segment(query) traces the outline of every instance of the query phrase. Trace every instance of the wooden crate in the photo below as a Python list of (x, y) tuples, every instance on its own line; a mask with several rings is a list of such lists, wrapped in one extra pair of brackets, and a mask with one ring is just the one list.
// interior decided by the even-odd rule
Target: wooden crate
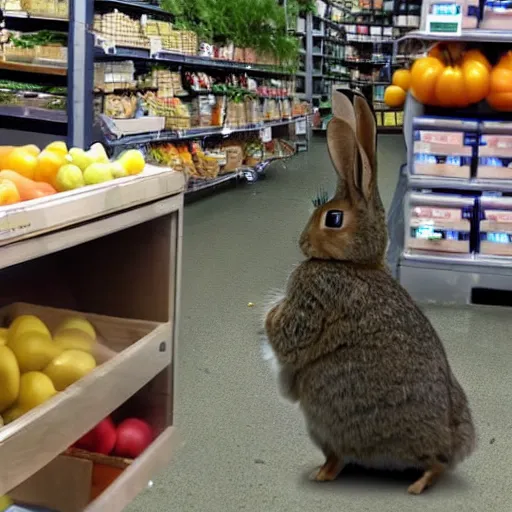
[[(178, 330), (183, 198), (183, 177), (177, 172), (158, 170), (157, 175), (167, 174), (180, 178), (179, 182), (159, 182), (157, 195), (144, 187), (148, 177), (139, 182), (132, 198), (118, 185), (93, 208), (90, 196), (84, 208), (80, 200), (90, 194), (61, 194), (60, 206), (67, 204), (68, 212), (58, 223), (52, 222), (53, 202), (40, 202), (41, 211), (34, 211), (26, 205), (4, 215), (9, 230), (3, 232), (2, 258), (0, 262), (0, 325), (6, 325), (21, 312), (39, 315), (52, 329), (65, 316), (82, 314), (95, 326), (106, 347), (115, 353), (94, 371), (47, 402), (0, 429), (0, 461), (10, 461), (0, 465), (0, 495), (9, 494), (44, 469), (101, 420), (111, 414), (115, 422), (130, 417), (145, 419), (152, 427), (156, 438), (143, 454), (116, 475), (109, 469), (94, 494), (91, 486), (83, 503), (81, 491), (69, 485), (70, 493), (77, 497), (69, 512), (121, 512), (170, 461), (177, 439), (173, 423), (174, 361), (175, 341)], [(21, 215), (19, 222), (24, 234), (13, 232), (14, 213)], [(82, 472), (82, 477), (75, 476), (74, 483), (91, 482)], [(65, 469), (63, 478), (73, 473), (75, 469)], [(47, 487), (61, 479), (50, 477)]]
[[(100, 364), (93, 372), (40, 406), (30, 411), (0, 430), (0, 459), (14, 461), (10, 467), (0, 466), (0, 494), (29, 477), (35, 464), (41, 467), (53, 460), (51, 454), (63, 452), (79, 438), (168, 367), (172, 361), (172, 350), (168, 343), (171, 330), (171, 324), (127, 319), (90, 314), (23, 303), (15, 303), (0, 309), (0, 325), (7, 326), (18, 316), (25, 314), (37, 315), (52, 332), (61, 321), (70, 316), (81, 316), (89, 320), (96, 330), (98, 340), (113, 357)], [(154, 422), (158, 434), (166, 430), (165, 420), (156, 418)], [(170, 396), (172, 389), (165, 382), (158, 391), (163, 397)], [(45, 425), (63, 424), (61, 428), (49, 432)], [(170, 414), (165, 406), (161, 413), (165, 419)], [(165, 405), (165, 400), (158, 405)], [(45, 451), (39, 450), (44, 445)]]

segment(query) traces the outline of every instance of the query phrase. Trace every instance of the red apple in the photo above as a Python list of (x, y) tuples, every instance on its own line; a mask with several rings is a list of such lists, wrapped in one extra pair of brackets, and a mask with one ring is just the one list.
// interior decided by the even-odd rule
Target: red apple
[(112, 451), (116, 443), (117, 434), (115, 426), (110, 416), (102, 421), (95, 427), (75, 443), (75, 447), (95, 453), (109, 455)]
[(139, 419), (131, 418), (125, 420), (117, 426), (117, 439), (114, 451), (115, 455), (122, 457), (134, 459), (142, 453), (151, 443), (153, 439), (153, 433), (151, 427), (145, 422)]

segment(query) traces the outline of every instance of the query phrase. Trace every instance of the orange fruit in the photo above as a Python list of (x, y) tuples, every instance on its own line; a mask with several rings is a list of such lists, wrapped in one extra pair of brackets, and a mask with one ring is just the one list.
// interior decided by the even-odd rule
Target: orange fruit
[(411, 74), (409, 70), (405, 69), (399, 69), (393, 73), (392, 80), (392, 84), (401, 88), (405, 91), (409, 90), (411, 82)]
[(49, 184), (56, 188), (56, 177), (60, 168), (67, 163), (66, 155), (62, 154), (62, 153), (45, 149), (41, 153), (37, 159), (37, 164), (33, 178), (35, 181), (44, 182)]
[(7, 205), (16, 203), (20, 201), (20, 195), (16, 186), (11, 180), (5, 179), (0, 179), (0, 205)]
[(29, 145), (22, 146), (21, 149), (25, 150), (28, 153), (36, 157), (40, 154), (41, 151), (40, 151), (39, 147), (33, 144), (29, 144)]
[(34, 174), (37, 163), (37, 158), (32, 154), (26, 151), (22, 146), (14, 149), (8, 156), (4, 164), (6, 169), (14, 171), (23, 176), (30, 179), (34, 179)]
[(386, 88), (384, 96), (384, 100), (387, 106), (394, 108), (400, 107), (404, 104), (406, 97), (406, 93), (404, 89), (395, 85), (391, 85)]

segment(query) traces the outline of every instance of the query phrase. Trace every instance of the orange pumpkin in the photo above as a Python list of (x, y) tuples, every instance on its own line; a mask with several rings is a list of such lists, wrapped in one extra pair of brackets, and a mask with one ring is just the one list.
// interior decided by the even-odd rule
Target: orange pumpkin
[(410, 87), (411, 79), (411, 74), (409, 70), (405, 69), (399, 69), (394, 72), (392, 78), (392, 85), (397, 86), (404, 90), (404, 91), (408, 91)]
[(482, 100), (488, 95), (490, 88), (490, 65), (484, 55), (477, 50), (470, 50), (462, 59), (461, 63), (447, 65), (437, 57), (425, 57), (415, 61), (411, 70), (411, 91), (414, 97), (423, 104), (451, 108), (463, 108)]
[(490, 92), (486, 99), (489, 105), (496, 110), (508, 112), (512, 112), (512, 67), (508, 68), (503, 65), (499, 65), (493, 69), (490, 75)]
[(463, 59), (463, 63), (471, 61), (476, 61), (484, 65), (489, 72), (491, 71), (492, 67), (489, 61), (485, 55), (481, 51), (477, 49), (472, 49), (464, 53)]
[(396, 85), (391, 85), (386, 88), (384, 96), (384, 101), (387, 106), (394, 108), (398, 108), (404, 105), (406, 97), (406, 91), (400, 87)]
[(496, 68), (501, 67), (512, 69), (512, 51), (509, 51), (503, 55), (500, 59), (497, 65), (495, 66)]
[(435, 95), (434, 90), (437, 79), (444, 70), (444, 64), (438, 59), (434, 57), (426, 57), (415, 60), (411, 69), (411, 85), (410, 89), (412, 94), (420, 103), (427, 104), (433, 104), (435, 101)]

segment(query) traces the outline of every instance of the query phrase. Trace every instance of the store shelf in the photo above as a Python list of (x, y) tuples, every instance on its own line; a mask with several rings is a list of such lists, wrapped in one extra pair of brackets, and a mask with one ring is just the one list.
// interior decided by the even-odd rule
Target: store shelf
[(484, 180), (478, 179), (466, 180), (455, 178), (431, 177), (410, 175), (408, 179), (410, 188), (430, 190), (442, 189), (445, 190), (470, 191), (493, 191), (507, 193), (512, 193), (512, 180)]
[(63, 124), (63, 125), (67, 124), (67, 115), (66, 111), (20, 106), (0, 105), (0, 117), (4, 118), (8, 118), (19, 121), (23, 120), (30, 121), (30, 120), (48, 123)]
[[(77, 190), (26, 202), (2, 207), (0, 222), (0, 247), (23, 239), (30, 238), (99, 217), (108, 215), (168, 196), (182, 192), (184, 188), (184, 178), (182, 174), (163, 168), (148, 166), (142, 175), (112, 181), (104, 184), (86, 187)], [(11, 259), (19, 257), (16, 250), (13, 254), (3, 247), (1, 266), (5, 267), (17, 263)], [(88, 236), (84, 231), (83, 236)]]
[(0, 70), (14, 71), (37, 74), (60, 76), (64, 77), (67, 76), (67, 69), (64, 67), (47, 66), (34, 64), (27, 64), (15, 62), (7, 61), (0, 59)]
[(240, 171), (225, 174), (209, 180), (191, 180), (187, 189), (185, 193), (188, 196), (211, 189), (215, 188), (221, 185), (232, 181), (236, 181), (243, 178), (244, 175), (242, 170), (238, 170)]
[(402, 257), (398, 267), (398, 275), (400, 282), (417, 301), (442, 304), (470, 305), (473, 301), (473, 292), (475, 288), (491, 290), (512, 290), (512, 262), (506, 258), (484, 258), (469, 256), (464, 259), (446, 256), (410, 255)]
[(96, 46), (95, 51), (95, 60), (107, 60), (118, 59), (125, 60), (130, 59), (151, 61), (149, 62), (172, 63), (194, 67), (216, 69), (231, 71), (231, 70), (259, 74), (282, 76), (289, 76), (294, 74), (291, 71), (277, 68), (272, 66), (267, 66), (237, 62), (193, 55), (188, 55), (164, 51), (160, 52), (153, 56), (151, 55), (149, 50), (132, 48), (120, 47), (106, 51), (100, 47)]
[(95, 0), (95, 6), (101, 9), (117, 9), (149, 14), (164, 17), (171, 17), (172, 15), (158, 6), (153, 4), (136, 0), (131, 1), (129, 0)]
[(308, 116), (301, 116), (286, 120), (265, 122), (241, 127), (205, 127), (179, 131), (165, 131), (126, 136), (114, 139), (115, 135), (111, 130), (110, 121), (107, 117), (102, 115), (100, 118), (104, 129), (108, 131), (110, 138), (107, 142), (112, 147), (123, 145), (130, 145), (179, 140), (217, 136), (221, 136), (225, 137), (234, 133), (258, 131), (264, 128), (284, 126), (300, 121), (306, 120)]
[(403, 126), (378, 126), (376, 131), (380, 134), (401, 134), (403, 131)]
[(415, 30), (411, 31), (396, 40), (396, 44), (406, 40), (410, 40), (414, 39), (418, 40), (435, 41), (450, 41), (481, 42), (512, 43), (512, 31), (498, 30), (472, 29), (462, 29), (461, 35), (437, 34), (421, 30)]
[(66, 18), (62, 18), (49, 16), (39, 15), (34, 15), (24, 11), (3, 11), (4, 17), (8, 19), (14, 19), (31, 20), (29, 19), (45, 21), (56, 22), (68, 23), (70, 21)]
[(409, 262), (426, 263), (430, 265), (437, 265), (447, 267), (455, 265), (462, 265), (501, 269), (505, 269), (508, 274), (512, 276), (512, 258), (504, 257), (490, 257), (486, 255), (475, 254), (457, 255), (451, 255), (444, 253), (421, 254), (407, 253), (403, 253), (403, 259)]
[(381, 86), (386, 86), (390, 85), (390, 82), (386, 81), (382, 81), (362, 80), (355, 80), (348, 78), (340, 78), (339, 81), (342, 82), (349, 83), (356, 86), (360, 87)]

